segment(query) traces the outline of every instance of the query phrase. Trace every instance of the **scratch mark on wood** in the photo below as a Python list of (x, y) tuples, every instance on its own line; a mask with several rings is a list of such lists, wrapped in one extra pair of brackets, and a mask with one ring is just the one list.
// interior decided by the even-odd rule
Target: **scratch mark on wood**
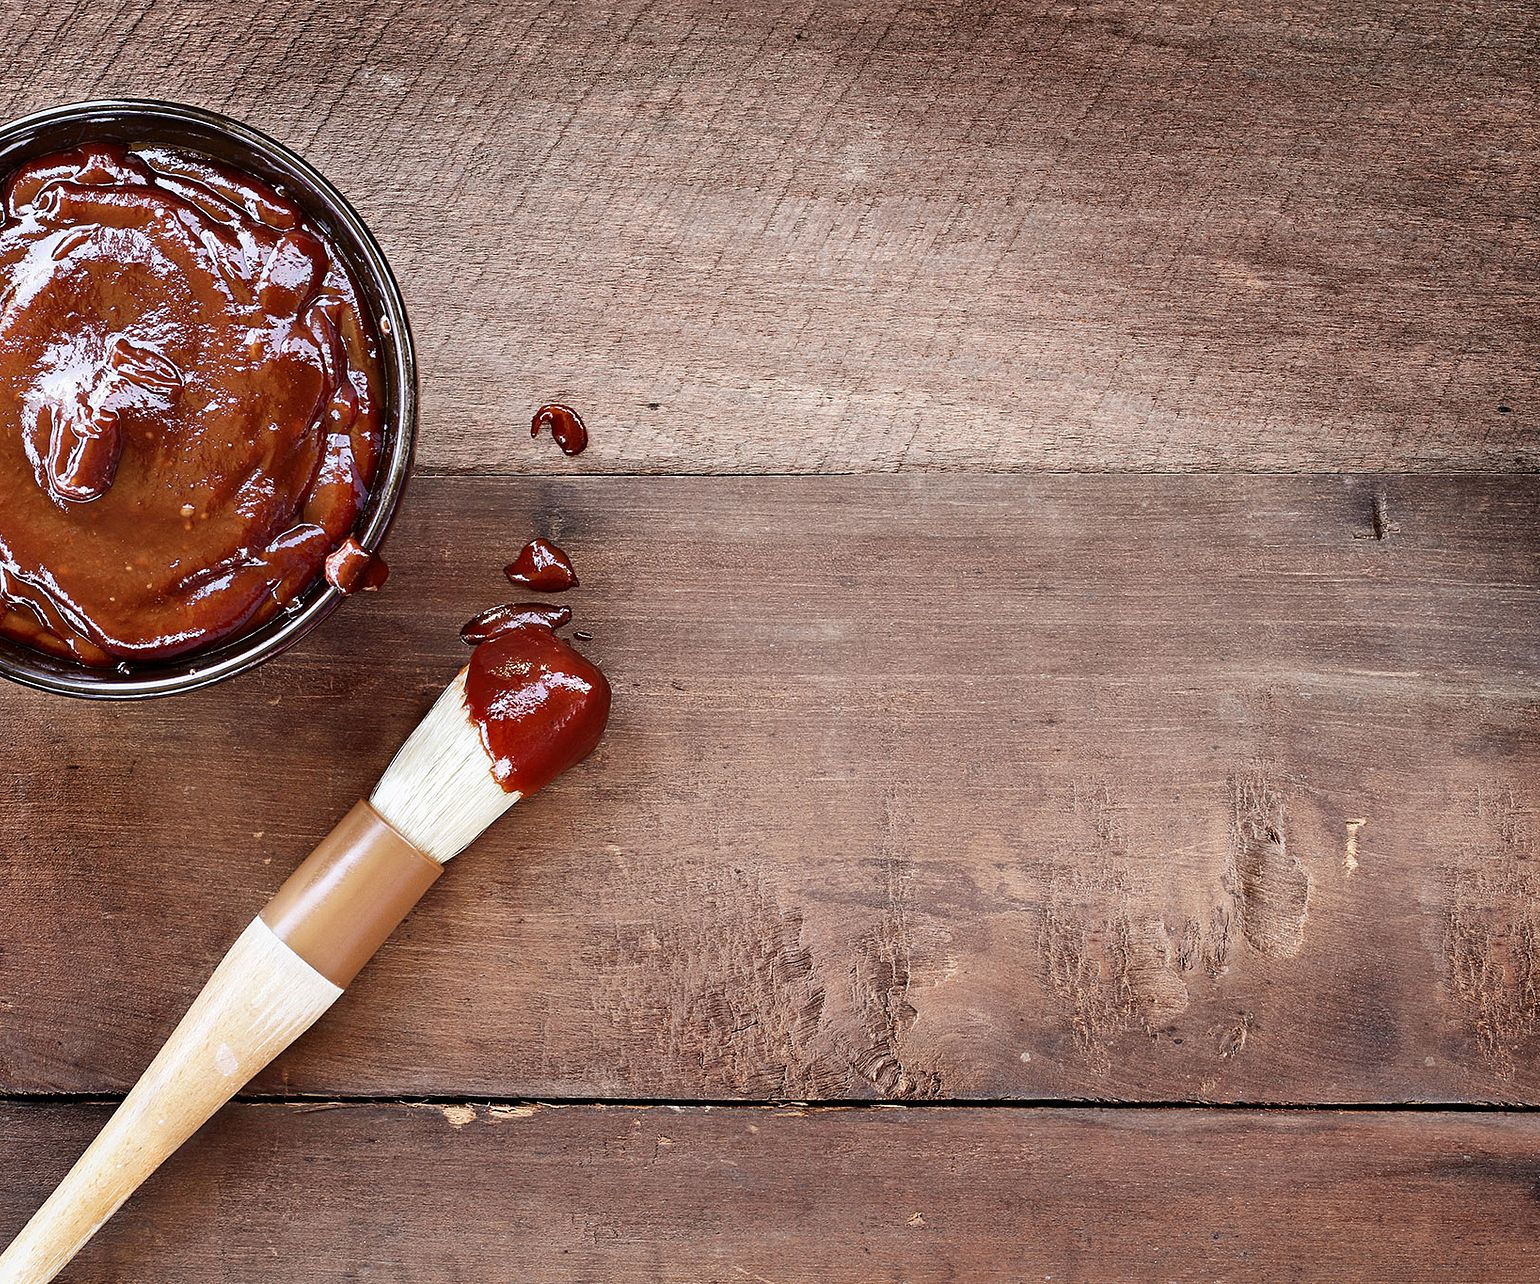
[(1190, 994), (1181, 974), (1205, 957), (1201, 928), (1194, 919), (1187, 924), (1175, 949), (1163, 919), (1135, 908), (1127, 874), (1120, 866), (1127, 855), (1125, 833), (1110, 786), (1099, 782), (1075, 789), (1073, 807), (1089, 831), (1083, 850), (1067, 875), (1050, 886), (1039, 944), (1052, 988), (1065, 1005), (1076, 1045), (1097, 1073), (1111, 1071), (1110, 1049), (1116, 1040), (1131, 1030), (1152, 1034), (1188, 1009)]
[(772, 891), (753, 871), (681, 868), (660, 893), (674, 897), (685, 912), (666, 923), (647, 921), (618, 924), (612, 940), (588, 952), (587, 963), (608, 979), (599, 1001), (613, 1023), (639, 1030), (667, 1031), (655, 1066), (629, 1068), (653, 1077), (682, 1075), (692, 1082), (703, 1076), (734, 1091), (784, 1098), (830, 1096), (844, 1089), (843, 1077), (816, 1049), (826, 997), (810, 948), (802, 941), (803, 919), (801, 908), (783, 906)]
[(1293, 958), (1302, 949), (1310, 886), (1308, 873), (1298, 858), (1290, 852), (1285, 831), (1285, 806), (1264, 768), (1257, 767), (1231, 776), (1230, 784), (1233, 819), (1231, 861), (1225, 877), (1247, 942), (1264, 957)]
[(1350, 876), (1358, 870), (1359, 832), (1368, 822), (1363, 818), (1345, 820), (1346, 835), (1344, 848), (1343, 869), (1345, 874)]
[(534, 1103), (524, 1105), (493, 1105), (489, 1107), (488, 1114), (490, 1121), (499, 1122), (526, 1119), (532, 1117), (539, 1111), (540, 1107)]
[(1377, 491), (1371, 500), (1370, 527), (1369, 531), (1355, 534), (1355, 539), (1371, 539), (1375, 541), (1385, 541), (1391, 534), (1399, 531), (1400, 527), (1391, 521), (1387, 496), (1381, 491)]
[(1220, 1035), (1218, 1049), (1221, 1058), (1230, 1059), (1240, 1054), (1245, 1050), (1254, 1021), (1253, 1017), (1250, 1013), (1242, 1012), (1234, 1022), (1223, 1028)]
[(910, 998), (920, 934), (913, 898), (914, 864), (901, 847), (902, 829), (897, 792), (890, 789), (884, 799), (882, 856), (886, 882), (884, 911), (877, 925), (858, 940), (850, 974), (852, 998), (869, 1042), (849, 1059), (852, 1070), (888, 1096), (902, 1098), (940, 1095), (942, 1084), (939, 1071), (906, 1058), (903, 1051), (904, 1038), (920, 1016)]
[(452, 1105), (442, 1107), (442, 1114), (451, 1126), (457, 1130), (475, 1121), (477, 1117), (476, 1108), (470, 1105)]
[[(1158, 919), (1130, 920), (1125, 903), (1115, 916), (1088, 923), (1077, 908), (1066, 909), (1062, 903), (1050, 906), (1045, 917), (1042, 944), (1052, 986), (1067, 1006), (1077, 1046), (1100, 1074), (1110, 1071), (1109, 1049), (1114, 1040), (1131, 1029), (1151, 1033), (1187, 1009), (1189, 998), (1186, 984), (1174, 969), (1167, 929)], [(1121, 886), (1114, 893), (1121, 899), (1127, 893)]]
[(1474, 1023), (1480, 1057), (1502, 1077), (1513, 1076), (1519, 1051), (1540, 1023), (1540, 879), (1535, 870), (1537, 843), (1530, 812), (1521, 808), (1511, 789), (1492, 794), (1478, 793), (1475, 811), (1491, 837), (1483, 849), (1474, 853), (1476, 864), (1455, 872), (1452, 899), (1446, 918), (1445, 951), (1453, 990)]
[(1227, 906), (1217, 904), (1210, 912), (1207, 928), (1196, 918), (1187, 917), (1178, 939), (1176, 961), (1177, 969), (1182, 972), (1200, 970), (1215, 980), (1226, 971), (1230, 944), (1231, 916)]
[(1371, 511), (1371, 523), (1374, 540), (1384, 541), (1391, 532), (1397, 529), (1391, 522), (1389, 514), (1388, 502), (1384, 493), (1376, 493), (1373, 500)]

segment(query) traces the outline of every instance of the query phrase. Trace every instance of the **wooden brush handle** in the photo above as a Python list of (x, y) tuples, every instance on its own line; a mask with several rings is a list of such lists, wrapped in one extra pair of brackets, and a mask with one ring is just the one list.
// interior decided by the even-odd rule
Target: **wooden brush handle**
[(147, 1070), (77, 1163), (0, 1258), (0, 1283), (41, 1284), (53, 1278), (141, 1183), (233, 1095), (330, 1007), (343, 991), (309, 965), (258, 918), (241, 935)]
[(389, 827), (367, 803), (360, 803), (312, 854), (237, 941), (152, 1063), (78, 1162), (0, 1258), (0, 1284), (44, 1284), (58, 1273), (141, 1183), (261, 1069), (309, 1028), (340, 996), (344, 987), (443, 870)]

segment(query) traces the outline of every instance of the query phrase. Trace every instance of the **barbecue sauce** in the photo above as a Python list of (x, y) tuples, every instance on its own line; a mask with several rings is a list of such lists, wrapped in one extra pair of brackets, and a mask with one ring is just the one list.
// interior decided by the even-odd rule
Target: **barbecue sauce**
[(466, 674), (465, 693), (468, 712), (477, 726), (497, 781), (505, 790), (528, 796), (586, 757), (596, 745), (605, 728), (611, 703), (611, 689), (601, 670), (556, 635), (555, 630), (570, 620), (569, 609), (541, 604), (512, 604), (483, 613), (465, 627), (461, 635), (475, 646)]
[[(381, 446), (381, 383), (376, 346), (353, 285), (334, 247), (289, 198), (251, 176), (172, 149), (89, 145), (24, 164), (5, 182), (0, 210), (0, 633), (95, 666), (161, 659), (204, 648), (257, 626), (307, 590), (354, 527), (374, 477)], [(382, 574), (344, 556), (365, 588)]]

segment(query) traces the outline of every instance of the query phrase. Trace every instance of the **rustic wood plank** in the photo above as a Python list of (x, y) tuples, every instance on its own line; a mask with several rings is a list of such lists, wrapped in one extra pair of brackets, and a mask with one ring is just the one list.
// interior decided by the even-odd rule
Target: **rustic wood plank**
[(1536, 768), (1540, 763), (1540, 572), (1534, 522), (1540, 478), (877, 478), (417, 480), (393, 544), (394, 576), (382, 595), (353, 603), (296, 653), (213, 691), (137, 707), (105, 707), (1, 691), (0, 1091), (97, 1092), (130, 1082), (224, 948), (315, 839), (368, 787), (460, 659), (457, 624), (507, 591), (497, 569), (531, 533), (554, 534), (576, 555), (584, 586), (569, 597), (617, 691), (615, 723), (592, 762), (517, 810), (456, 866), (350, 995), (263, 1083), (264, 1091), (644, 1098), (1071, 1097), (1280, 1102), (1540, 1100)]
[(533, 405), (560, 393), (592, 415), (596, 444), (577, 466), (597, 472), (825, 472), (915, 469), (1484, 470), (1535, 469), (1537, 120), (1532, 61), (1540, 23), (1527, 0), (1460, 7), (1425, 0), (1322, 4), (944, 3), (917, 6), (633, 0), (607, 5), (376, 0), (341, 11), (315, 0), (263, 4), (25, 1), (8, 9), (0, 113), (106, 93), (170, 96), (230, 110), (305, 150), (352, 194), (384, 239), (404, 280), (421, 342), (426, 398), (422, 462), (449, 470), (551, 472), (559, 461), (520, 430)]
[[(244, 1105), (230, 1108), (106, 1227), (64, 1278), (69, 1283), (152, 1278), (161, 1283), (303, 1278), (308, 1284), (364, 1279), (411, 1280), (415, 1284), (505, 1278), (587, 1281), (836, 1282), (1332, 1279), (1530, 1281), (1540, 1218), (1540, 1121), (1531, 1115), (1020, 1109), (830, 1110), (380, 1106), (310, 1107)], [(102, 1117), (96, 1108), (0, 1106), (0, 1240), (7, 1238)]]

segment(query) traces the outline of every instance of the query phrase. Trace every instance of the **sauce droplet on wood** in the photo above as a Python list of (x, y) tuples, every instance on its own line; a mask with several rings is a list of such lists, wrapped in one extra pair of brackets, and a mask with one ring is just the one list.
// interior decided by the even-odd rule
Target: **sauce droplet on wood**
[(538, 437), (543, 428), (548, 430), (563, 452), (569, 456), (580, 454), (588, 445), (588, 432), (582, 417), (571, 407), (558, 403), (543, 404), (535, 413), (531, 422), (531, 437)]
[(512, 584), (538, 592), (560, 592), (578, 586), (579, 581), (568, 554), (558, 546), (543, 539), (536, 539), (527, 544), (514, 561), (505, 568), (505, 575)]
[(554, 606), (541, 603), (508, 603), (483, 611), (461, 628), (461, 639), (473, 647), (490, 640), (502, 632), (528, 624), (538, 624), (554, 631), (571, 621), (571, 610), (564, 606)]

